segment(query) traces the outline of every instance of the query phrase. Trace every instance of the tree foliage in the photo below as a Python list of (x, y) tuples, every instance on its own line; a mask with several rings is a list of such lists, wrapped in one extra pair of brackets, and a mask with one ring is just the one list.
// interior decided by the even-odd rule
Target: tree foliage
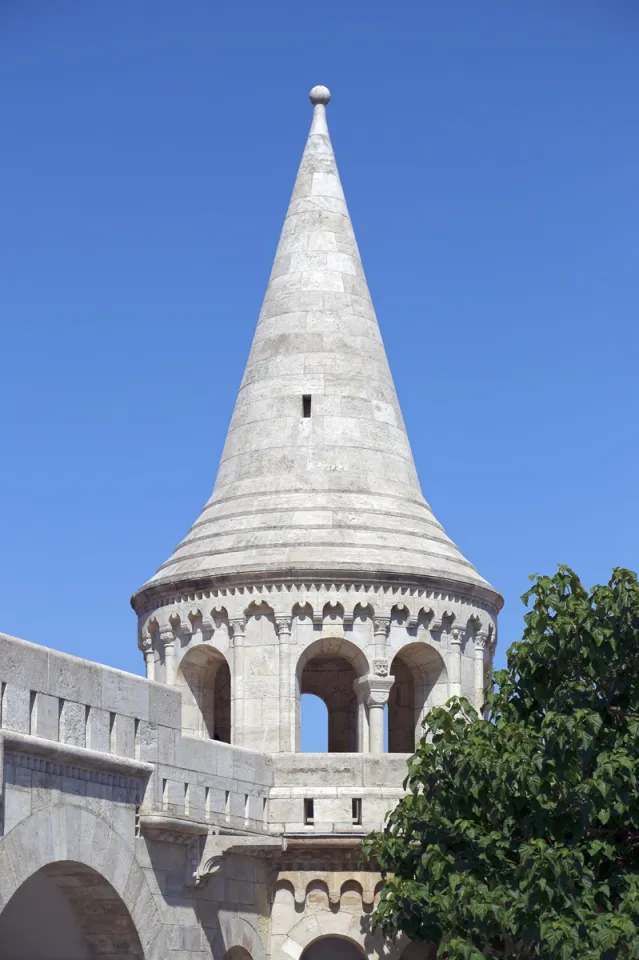
[(495, 691), (487, 693), (486, 718), (479, 717), (466, 699), (454, 699), (430, 712), (425, 722), (426, 732), (409, 764), (406, 796), (388, 816), (384, 829), (366, 840), (365, 855), (376, 858), (386, 879), (374, 919), (390, 937), (404, 931), (411, 939), (436, 944), (438, 959), (473, 960), (488, 958), (563, 960), (609, 960), (639, 957), (639, 587), (635, 573), (617, 567), (609, 583), (586, 591), (573, 570), (561, 566), (554, 577), (538, 576), (522, 599), (529, 605), (523, 638), (508, 650), (506, 670), (495, 673)]

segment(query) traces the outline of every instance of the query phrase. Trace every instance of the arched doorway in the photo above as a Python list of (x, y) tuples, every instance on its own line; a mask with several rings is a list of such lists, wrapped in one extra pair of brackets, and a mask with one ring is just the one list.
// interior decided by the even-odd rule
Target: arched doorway
[(365, 955), (361, 948), (350, 940), (337, 936), (326, 936), (315, 941), (304, 950), (301, 960), (361, 960)]
[(388, 753), (412, 753), (423, 733), (422, 722), (426, 714), (433, 706), (445, 703), (448, 697), (448, 684), (446, 668), (441, 655), (426, 643), (416, 642), (402, 647), (393, 660), (390, 671), (395, 680), (390, 692), (388, 706)]
[(30, 960), (98, 960), (144, 960), (144, 953), (133, 921), (122, 899), (113, 887), (100, 873), (88, 866), (72, 861), (60, 861), (41, 868), (24, 881), (8, 902), (0, 915), (0, 960), (23, 958)]
[(182, 693), (182, 723), (183, 731), (193, 736), (214, 739), (229, 743), (231, 738), (231, 699), (229, 666), (223, 654), (215, 648), (207, 644), (200, 644), (189, 650), (181, 660), (178, 673), (177, 684)]
[(297, 668), (297, 697), (296, 750), (301, 750), (301, 714), (300, 703), (302, 694), (311, 694), (322, 699), (328, 712), (328, 752), (356, 752), (358, 748), (358, 699), (353, 685), (358, 678), (368, 673), (368, 663), (362, 651), (351, 642), (340, 638), (325, 638), (312, 643), (301, 656)]

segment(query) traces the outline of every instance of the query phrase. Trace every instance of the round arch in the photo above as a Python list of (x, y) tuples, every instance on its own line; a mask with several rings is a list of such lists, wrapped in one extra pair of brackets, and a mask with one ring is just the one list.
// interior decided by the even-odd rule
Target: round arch
[(361, 915), (340, 911), (321, 910), (313, 915), (313, 922), (309, 923), (309, 917), (300, 919), (292, 928), (287, 936), (292, 942), (288, 953), (292, 956), (304, 956), (304, 960), (308, 960), (308, 948), (328, 938), (338, 938), (348, 943), (357, 950), (359, 955), (376, 960), (398, 960), (407, 940), (403, 935), (392, 942), (385, 939), (379, 930), (373, 932), (368, 923), (362, 923)]
[(180, 660), (176, 683), (182, 694), (182, 728), (185, 733), (198, 737), (214, 739), (229, 743), (231, 739), (231, 682), (229, 665), (224, 655), (215, 647), (210, 644), (202, 643), (189, 648)]
[(326, 706), (328, 714), (328, 752), (356, 752), (358, 748), (358, 704), (354, 684), (357, 679), (369, 673), (369, 663), (363, 651), (352, 642), (339, 637), (325, 637), (312, 642), (300, 655), (296, 668), (296, 750), (301, 750), (301, 695), (311, 694), (320, 698)]
[(220, 926), (221, 941), (219, 954), (215, 951), (216, 944), (212, 944), (214, 955), (224, 956), (224, 960), (266, 960), (265, 950), (257, 930), (244, 918), (233, 916), (223, 921)]
[(448, 697), (448, 678), (445, 664), (440, 652), (425, 642), (407, 643), (396, 652), (390, 670), (395, 679), (389, 695), (388, 710), (388, 751), (392, 753), (412, 753), (423, 732), (422, 723), (426, 714), (433, 706), (445, 703)]
[(360, 945), (348, 938), (337, 935), (328, 935), (314, 941), (306, 947), (300, 960), (324, 960), (328, 955), (335, 960), (361, 960), (367, 956)]
[[(133, 850), (104, 819), (75, 804), (61, 804), (38, 811), (17, 824), (0, 843), (0, 911), (9, 906), (12, 899), (31, 878), (39, 873), (61, 893), (82, 883), (92, 886), (111, 906), (115, 925), (124, 930), (122, 946), (129, 942), (140, 949), (131, 955), (148, 960), (163, 960), (166, 953), (163, 929), (156, 904), (143, 871), (137, 862)], [(85, 917), (82, 904), (77, 902), (75, 915), (81, 929), (95, 922)], [(124, 950), (117, 948), (114, 957), (125, 956)], [(91, 936), (99, 934), (92, 929)]]
[(12, 960), (16, 957), (27, 957), (32, 960), (100, 960), (106, 955), (111, 960), (144, 960), (144, 953), (136, 928), (122, 899), (109, 882), (97, 871), (79, 862), (63, 860), (42, 867), (28, 878), (16, 891), (0, 914), (0, 960)]

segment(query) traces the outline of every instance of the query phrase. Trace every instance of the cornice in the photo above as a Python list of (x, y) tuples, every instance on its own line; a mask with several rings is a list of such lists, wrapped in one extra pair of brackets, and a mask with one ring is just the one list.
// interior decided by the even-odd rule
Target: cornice
[(496, 617), (503, 605), (503, 598), (491, 588), (444, 578), (409, 576), (381, 573), (298, 570), (275, 575), (238, 575), (186, 580), (178, 584), (159, 584), (143, 588), (131, 598), (131, 605), (141, 619), (164, 607), (203, 600), (222, 601), (229, 597), (246, 596), (249, 602), (257, 597), (267, 598), (271, 594), (300, 593), (320, 590), (342, 594), (354, 593), (392, 595), (398, 598), (412, 597), (470, 603)]

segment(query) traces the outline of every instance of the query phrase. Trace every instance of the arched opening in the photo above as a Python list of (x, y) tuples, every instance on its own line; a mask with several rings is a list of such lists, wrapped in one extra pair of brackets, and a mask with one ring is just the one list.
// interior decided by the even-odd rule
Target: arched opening
[(297, 720), (296, 749), (300, 750), (303, 740), (307, 741), (307, 733), (301, 729), (301, 696), (311, 694), (321, 699), (326, 706), (328, 718), (327, 752), (356, 752), (358, 748), (358, 699), (353, 685), (357, 679), (368, 672), (368, 664), (362, 651), (351, 642), (338, 638), (329, 638), (316, 641), (307, 648), (299, 659), (297, 670)]
[(393, 659), (390, 671), (395, 680), (390, 692), (388, 706), (388, 753), (412, 753), (423, 732), (422, 722), (426, 714), (433, 706), (445, 703), (448, 696), (447, 674), (444, 662), (437, 651), (423, 642), (416, 642), (403, 647)]
[(302, 733), (301, 752), (328, 752), (328, 710), (324, 701), (315, 694), (306, 693), (301, 695), (301, 729)]
[(224, 960), (252, 960), (250, 952), (241, 946), (232, 946), (224, 955)]
[(114, 888), (96, 870), (72, 861), (63, 861), (43, 867), (27, 879), (13, 895), (0, 915), (0, 960), (14, 960), (19, 957), (34, 960), (103, 960), (143, 960), (144, 955), (134, 923), (124, 903)]
[(177, 684), (182, 693), (182, 728), (185, 733), (195, 736), (214, 739), (229, 743), (231, 738), (231, 712), (230, 673), (228, 664), (221, 652), (207, 644), (200, 644), (187, 652), (181, 661), (178, 675)]
[(336, 960), (361, 960), (365, 955), (361, 948), (352, 941), (338, 936), (326, 936), (315, 941), (306, 948), (301, 956), (301, 960)]

